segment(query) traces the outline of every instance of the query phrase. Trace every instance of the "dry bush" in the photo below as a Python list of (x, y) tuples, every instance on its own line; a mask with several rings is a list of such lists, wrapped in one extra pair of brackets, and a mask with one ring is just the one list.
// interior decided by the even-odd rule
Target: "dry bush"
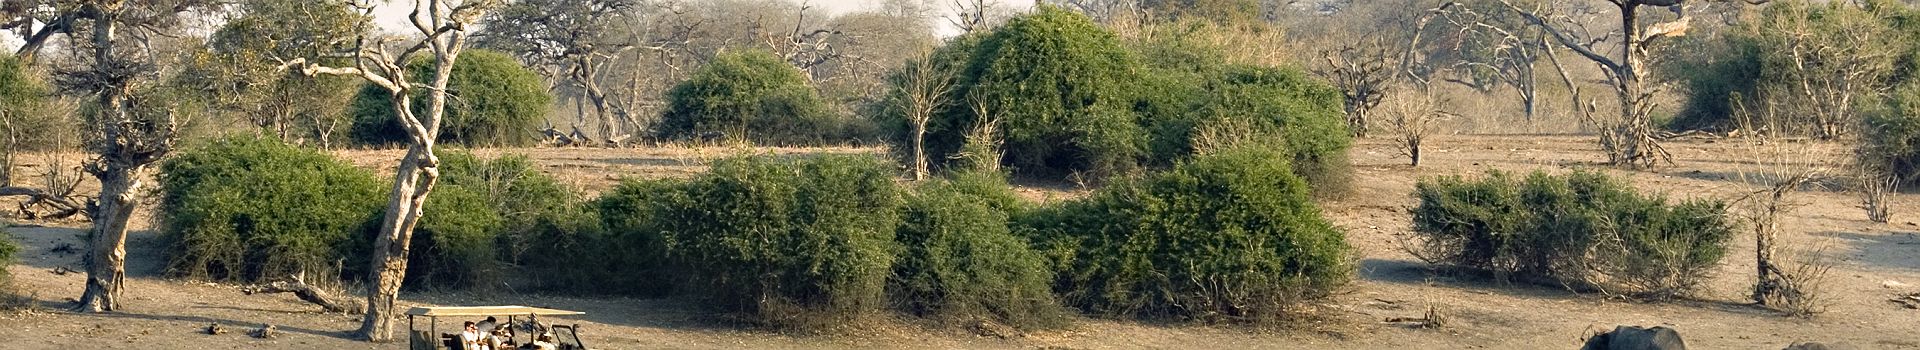
[(1889, 223), (1891, 216), (1893, 203), (1892, 194), (1896, 192), (1899, 184), (1898, 178), (1885, 171), (1869, 165), (1860, 165), (1855, 167), (1858, 171), (1856, 181), (1858, 181), (1862, 196), (1862, 208), (1867, 211), (1867, 215), (1870, 221), (1878, 223)]
[(1402, 154), (1409, 157), (1412, 166), (1419, 166), (1421, 159), (1421, 146), (1426, 137), (1436, 131), (1439, 124), (1456, 115), (1442, 109), (1451, 102), (1437, 97), (1431, 88), (1404, 89), (1410, 93), (1396, 94), (1388, 104), (1388, 118), (1385, 126), (1392, 135)]
[(1802, 317), (1809, 317), (1825, 311), (1830, 304), (1832, 296), (1824, 293), (1829, 272), (1837, 264), (1836, 260), (1826, 254), (1826, 248), (1822, 247), (1800, 248), (1789, 247), (1784, 249), (1787, 253), (1779, 264), (1782, 273), (1777, 281), (1778, 292), (1769, 294), (1759, 301), (1762, 304), (1791, 316)]
[(1745, 147), (1744, 168), (1737, 177), (1747, 188), (1748, 195), (1738, 201), (1743, 209), (1735, 218), (1744, 224), (1755, 238), (1756, 278), (1750, 298), (1758, 304), (1794, 315), (1807, 316), (1822, 310), (1820, 290), (1827, 272), (1835, 263), (1822, 255), (1819, 249), (1808, 250), (1802, 249), (1786, 255), (1776, 254), (1783, 248), (1779, 241), (1780, 219), (1804, 204), (1794, 200), (1794, 194), (1826, 177), (1833, 165), (1825, 160), (1838, 158), (1790, 147), (1787, 143), (1764, 138)]

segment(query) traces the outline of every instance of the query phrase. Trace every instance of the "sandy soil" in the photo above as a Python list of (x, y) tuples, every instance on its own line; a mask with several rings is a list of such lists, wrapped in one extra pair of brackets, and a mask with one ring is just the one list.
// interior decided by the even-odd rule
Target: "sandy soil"
[[(1559, 136), (1449, 136), (1430, 140), (1423, 166), (1409, 168), (1391, 145), (1381, 141), (1364, 141), (1353, 150), (1356, 185), (1351, 196), (1322, 204), (1328, 216), (1346, 231), (1357, 252), (1358, 281), (1323, 303), (1317, 317), (1285, 330), (1251, 330), (1233, 327), (1175, 326), (1086, 319), (1069, 329), (999, 338), (893, 320), (834, 335), (790, 335), (732, 326), (679, 301), (557, 297), (506, 292), (487, 295), (420, 293), (403, 295), (409, 305), (521, 304), (587, 311), (579, 320), (590, 346), (609, 349), (670, 348), (773, 348), (798, 349), (893, 348), (1061, 348), (1084, 349), (1176, 348), (1448, 348), (1528, 349), (1576, 347), (1585, 335), (1620, 324), (1677, 327), (1691, 346), (1706, 349), (1778, 349), (1797, 341), (1841, 342), (1865, 349), (1920, 349), (1920, 310), (1906, 309), (1886, 300), (1900, 293), (1920, 291), (1920, 194), (1899, 194), (1893, 225), (1866, 222), (1855, 195), (1817, 185), (1791, 198), (1799, 206), (1782, 221), (1786, 246), (1817, 249), (1836, 263), (1823, 290), (1830, 299), (1828, 311), (1809, 319), (1785, 317), (1743, 302), (1753, 269), (1751, 238), (1737, 240), (1705, 296), (1688, 302), (1648, 303), (1569, 293), (1556, 288), (1498, 283), (1469, 275), (1435, 271), (1398, 248), (1409, 227), (1410, 190), (1419, 178), (1451, 174), (1478, 174), (1487, 169), (1556, 172), (1595, 165), (1601, 155), (1588, 138)], [(0, 322), (15, 330), (5, 349), (177, 349), (403, 349), (405, 344), (371, 344), (348, 339), (359, 318), (325, 314), (288, 296), (243, 296), (235, 286), (162, 279), (156, 240), (143, 219), (131, 241), (127, 312), (96, 315), (59, 311), (82, 290), (82, 273), (56, 274), (60, 267), (78, 268), (80, 223), (49, 223), (7, 229), (25, 247), (20, 262), (7, 267), (31, 308), (0, 313)], [(1839, 161), (1846, 156), (1840, 145), (1808, 142), (1757, 146), (1744, 141), (1695, 140), (1668, 144), (1677, 162), (1654, 172), (1616, 172), (1643, 189), (1663, 192), (1674, 198), (1737, 199), (1749, 191), (1739, 174), (1782, 165)], [(549, 171), (592, 193), (609, 188), (621, 177), (683, 176), (704, 170), (703, 161), (740, 149), (662, 149), (618, 150), (527, 149), (479, 151), (484, 154), (527, 153)], [(1451, 321), (1440, 329), (1409, 328), (1381, 322), (1388, 317), (1417, 317), (1433, 306)], [(342, 151), (342, 155), (367, 168), (391, 167), (397, 151)], [(254, 339), (243, 333), (262, 324), (272, 324), (284, 334), (274, 339)], [(774, 153), (875, 152), (871, 149), (771, 149)], [(1029, 198), (1059, 198), (1073, 193), (1028, 187)], [(210, 322), (235, 330), (218, 336), (198, 333)]]

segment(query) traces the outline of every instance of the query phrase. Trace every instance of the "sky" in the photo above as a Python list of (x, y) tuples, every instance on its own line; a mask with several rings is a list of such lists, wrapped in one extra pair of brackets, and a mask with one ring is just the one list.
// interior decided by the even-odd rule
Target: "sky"
[[(413, 5), (411, 0), (388, 0), (375, 10), (376, 21), (384, 28), (391, 32), (406, 33), (414, 33), (405, 16), (412, 11)], [(884, 1), (878, 0), (807, 0), (808, 4), (835, 15), (866, 10), (878, 9)], [(1022, 9), (1032, 7), (1035, 0), (993, 0), (1005, 6)], [(948, 12), (951, 0), (934, 0), (935, 8), (943, 12)], [(798, 2), (803, 0), (761, 0), (765, 1), (781, 1)], [(940, 25), (945, 25), (944, 21), (940, 21)]]

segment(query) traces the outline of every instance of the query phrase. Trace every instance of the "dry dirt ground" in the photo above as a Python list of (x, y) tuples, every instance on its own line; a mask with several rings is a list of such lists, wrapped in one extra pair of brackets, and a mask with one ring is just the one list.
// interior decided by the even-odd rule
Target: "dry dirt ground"
[[(488, 295), (417, 293), (403, 295), (408, 305), (520, 304), (580, 310), (585, 339), (597, 349), (690, 348), (842, 349), (847, 348), (1053, 348), (1098, 349), (1164, 348), (1571, 349), (1590, 333), (1622, 324), (1677, 327), (1691, 346), (1706, 349), (1778, 349), (1797, 341), (1842, 342), (1864, 349), (1920, 349), (1920, 312), (1887, 301), (1896, 295), (1920, 290), (1920, 194), (1901, 194), (1892, 225), (1868, 223), (1855, 195), (1819, 185), (1791, 197), (1799, 205), (1782, 223), (1786, 245), (1799, 249), (1815, 248), (1836, 263), (1824, 287), (1828, 311), (1811, 318), (1793, 318), (1750, 306), (1743, 301), (1753, 271), (1751, 236), (1738, 238), (1705, 295), (1694, 301), (1650, 303), (1571, 293), (1556, 288), (1491, 282), (1479, 277), (1433, 270), (1399, 248), (1409, 228), (1410, 191), (1419, 178), (1451, 174), (1477, 175), (1488, 169), (1559, 172), (1594, 165), (1600, 154), (1589, 138), (1561, 136), (1446, 136), (1430, 140), (1424, 165), (1411, 169), (1385, 141), (1364, 141), (1353, 150), (1355, 188), (1347, 198), (1322, 203), (1328, 216), (1347, 232), (1356, 251), (1357, 281), (1323, 304), (1312, 319), (1279, 331), (1082, 319), (1070, 328), (1002, 338), (978, 336), (972, 332), (885, 321), (832, 335), (789, 335), (732, 326), (678, 301), (556, 297), (505, 292)], [(348, 339), (359, 318), (326, 314), (289, 296), (245, 296), (234, 286), (162, 279), (156, 239), (144, 220), (132, 240), (125, 312), (96, 315), (69, 313), (58, 309), (82, 291), (82, 273), (55, 274), (59, 267), (77, 267), (78, 255), (62, 248), (78, 246), (79, 223), (44, 223), (7, 229), (24, 247), (19, 263), (6, 267), (29, 298), (29, 310), (0, 312), (0, 323), (12, 334), (1, 349), (403, 349), (404, 344), (371, 344)], [(1695, 140), (1668, 144), (1677, 162), (1654, 172), (1617, 172), (1640, 188), (1679, 198), (1737, 199), (1749, 191), (1740, 174), (1761, 169), (1845, 159), (1844, 149), (1834, 144), (1802, 142), (1757, 146), (1747, 141)], [(739, 149), (645, 149), (623, 150), (526, 149), (480, 151), (484, 154), (521, 153), (589, 192), (604, 190), (622, 176), (682, 176), (702, 171), (704, 160)], [(1439, 329), (1412, 328), (1381, 322), (1388, 317), (1415, 317), (1434, 306), (1450, 321)], [(398, 152), (346, 151), (341, 154), (366, 167), (390, 167)], [(282, 336), (257, 340), (243, 333), (262, 324), (274, 324)], [(1045, 199), (1074, 195), (1069, 191), (1026, 188), (1029, 197)], [(197, 332), (211, 322), (235, 330), (218, 336)], [(830, 152), (875, 152), (870, 149), (826, 149)], [(824, 150), (776, 149), (783, 154)]]

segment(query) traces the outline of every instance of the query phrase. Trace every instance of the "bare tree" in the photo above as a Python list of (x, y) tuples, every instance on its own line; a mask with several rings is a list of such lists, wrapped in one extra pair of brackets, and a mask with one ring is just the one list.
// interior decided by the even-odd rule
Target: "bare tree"
[(1893, 76), (1899, 71), (1896, 67), (1911, 45), (1904, 42), (1907, 38), (1886, 23), (1898, 22), (1889, 11), (1860, 9), (1848, 4), (1812, 4), (1803, 1), (1777, 4), (1762, 18), (1756, 35), (1778, 58), (1766, 61), (1769, 74), (1783, 86), (1765, 92), (1792, 93), (1788, 106), (1799, 112), (1787, 114), (1797, 120), (1785, 127), (1807, 128), (1815, 138), (1830, 139), (1841, 137), (1856, 121), (1858, 100), (1890, 91)]
[[(1548, 2), (1530, 9), (1521, 7), (1506, 0), (1500, 0), (1501, 4), (1545, 32), (1562, 46), (1575, 52), (1601, 68), (1620, 108), (1619, 115), (1603, 118), (1596, 114), (1582, 112), (1600, 132), (1600, 143), (1612, 164), (1634, 168), (1649, 168), (1670, 157), (1655, 138), (1651, 116), (1659, 89), (1646, 83), (1643, 71), (1646, 67), (1649, 46), (1663, 38), (1685, 35), (1693, 18), (1685, 16), (1685, 0), (1607, 0), (1617, 8), (1620, 28), (1605, 35), (1595, 35), (1590, 27), (1597, 25), (1553, 14), (1550, 7), (1556, 2)], [(1677, 20), (1649, 25), (1643, 23), (1642, 7), (1668, 7), (1680, 15)], [(1619, 45), (1614, 55), (1607, 55), (1603, 46), (1611, 43)], [(1752, 3), (1762, 3), (1766, 0), (1743, 0)]]
[[(517, 54), (532, 65), (561, 67), (560, 72), (548, 72), (551, 77), (565, 80), (579, 88), (580, 95), (573, 98), (590, 103), (599, 126), (599, 136), (607, 147), (617, 147), (630, 136), (621, 130), (616, 118), (630, 119), (628, 106), (617, 106), (602, 83), (606, 76), (608, 65), (617, 62), (619, 55), (636, 47), (633, 36), (623, 35), (617, 28), (625, 22), (640, 20), (630, 16), (641, 7), (651, 5), (639, 0), (525, 0), (513, 3), (492, 14), (486, 21), (486, 31), (477, 35), (483, 46), (500, 47)], [(585, 122), (586, 108), (577, 108), (576, 129)]]
[(1367, 137), (1371, 111), (1380, 104), (1389, 90), (1390, 83), (1399, 72), (1395, 69), (1395, 50), (1380, 37), (1369, 35), (1358, 43), (1345, 45), (1335, 49), (1321, 52), (1325, 65), (1314, 69), (1315, 73), (1332, 81), (1343, 93), (1344, 109), (1350, 134), (1356, 137)]
[(1411, 166), (1419, 167), (1422, 157), (1421, 148), (1427, 136), (1434, 131), (1435, 122), (1457, 116), (1440, 108), (1447, 103), (1436, 96), (1430, 84), (1416, 84), (1409, 89), (1411, 93), (1396, 94), (1389, 106), (1390, 116), (1387, 120), (1387, 128), (1391, 131), (1402, 154), (1409, 157)]
[(1535, 67), (1545, 49), (1544, 35), (1535, 27), (1527, 25), (1504, 9), (1487, 9), (1476, 5), (1497, 4), (1487, 1), (1475, 1), (1468, 5), (1454, 7), (1445, 17), (1453, 29), (1461, 31), (1459, 39), (1453, 41), (1452, 49), (1458, 58), (1454, 68), (1470, 79), (1448, 78), (1444, 80), (1486, 91), (1488, 81), (1481, 80), (1483, 76), (1495, 83), (1512, 87), (1520, 100), (1526, 119), (1531, 120), (1535, 116), (1538, 99), (1538, 76)]
[[(75, 309), (84, 312), (103, 312), (119, 310), (125, 275), (126, 237), (145, 169), (172, 151), (177, 129), (173, 108), (165, 99), (142, 92), (142, 85), (159, 75), (149, 36), (174, 24), (174, 16), (181, 12), (203, 8), (208, 4), (190, 1), (172, 2), (137, 2), (96, 0), (79, 2), (75, 18), (86, 20), (88, 39), (74, 46), (74, 50), (86, 50), (92, 62), (84, 68), (60, 73), (59, 84), (68, 91), (91, 96), (99, 107), (88, 116), (88, 132), (84, 141), (94, 157), (83, 167), (101, 183), (101, 190), (91, 213), (93, 225), (89, 232), (89, 254), (86, 260), (88, 283)], [(139, 40), (122, 39), (123, 29)], [(133, 50), (121, 51), (128, 44)]]
[[(409, 24), (424, 37), (395, 54), (390, 52), (389, 45), (393, 38), (361, 38), (359, 47), (351, 55), (354, 65), (350, 67), (334, 67), (311, 63), (299, 58), (288, 62), (283, 66), (298, 67), (305, 75), (328, 74), (357, 76), (388, 91), (392, 109), (408, 136), (408, 151), (400, 161), (387, 207), (374, 242), (366, 313), (358, 333), (370, 341), (382, 342), (390, 340), (398, 293), (404, 279), (412, 234), (424, 210), (425, 201), (439, 178), (439, 158), (433, 153), (448, 98), (447, 86), (456, 61), (466, 46), (470, 27), (489, 11), (501, 4), (496, 0), (415, 0)], [(411, 58), (423, 52), (433, 55), (433, 75), (427, 84), (414, 83), (406, 67)], [(415, 93), (425, 96), (427, 108), (416, 113), (413, 107)], [(371, 13), (374, 5), (367, 3), (356, 3), (363, 13)]]
[(895, 102), (905, 115), (911, 129), (910, 143), (913, 178), (917, 181), (924, 180), (928, 173), (929, 166), (923, 142), (928, 122), (948, 103), (944, 99), (948, 96), (953, 84), (953, 77), (935, 64), (930, 54), (912, 62), (894, 77), (897, 89)]

